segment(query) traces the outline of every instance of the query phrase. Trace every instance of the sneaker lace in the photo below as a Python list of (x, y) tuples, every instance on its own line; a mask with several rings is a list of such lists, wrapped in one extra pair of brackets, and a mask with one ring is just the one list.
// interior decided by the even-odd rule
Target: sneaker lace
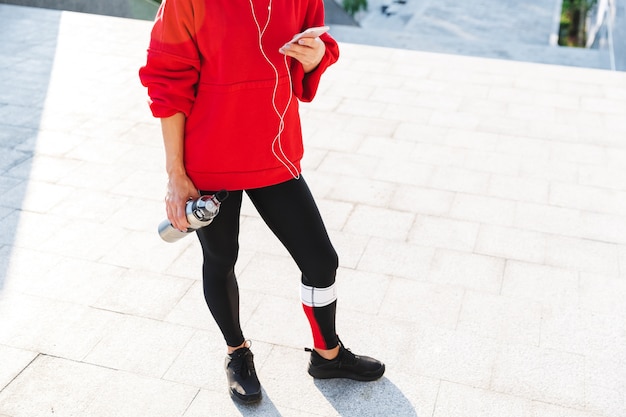
[(357, 363), (357, 355), (353, 354), (350, 349), (344, 347), (340, 342), (341, 346), (340, 347), (340, 351), (338, 357), (339, 360), (341, 364), (341, 366), (346, 365), (353, 365)]
[[(338, 356), (333, 360), (337, 360), (339, 363), (339, 367), (346, 365), (353, 365), (357, 363), (358, 359), (357, 355), (351, 352), (351, 351), (348, 347), (347, 349), (337, 335), (340, 348)], [(314, 349), (306, 347), (303, 349), (307, 352), (314, 352)]]
[(249, 349), (242, 352), (238, 352), (236, 356), (231, 360), (230, 365), (234, 373), (243, 377), (250, 376), (255, 370), (252, 353)]

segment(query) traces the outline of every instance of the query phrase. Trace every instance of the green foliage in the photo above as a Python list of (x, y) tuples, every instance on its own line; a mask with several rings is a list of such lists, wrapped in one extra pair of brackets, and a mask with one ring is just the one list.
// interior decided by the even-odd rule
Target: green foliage
[(367, 4), (368, 6), (367, 0), (342, 0), (342, 2), (344, 10), (352, 16), (354, 17), (355, 14), (361, 10), (367, 10)]
[(560, 22), (559, 44), (563, 46), (584, 46), (586, 41), (586, 29), (585, 31), (586, 18), (589, 11), (597, 2), (597, 0), (563, 0), (562, 11)]

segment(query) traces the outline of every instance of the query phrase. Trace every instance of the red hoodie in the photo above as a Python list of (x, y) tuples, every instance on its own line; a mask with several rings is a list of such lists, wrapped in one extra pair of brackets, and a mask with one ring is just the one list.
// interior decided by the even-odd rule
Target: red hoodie
[[(156, 16), (145, 66), (140, 69), (140, 80), (148, 89), (151, 111), (156, 118), (168, 117), (180, 112), (186, 115), (184, 154), (187, 173), (197, 188), (204, 190), (238, 190), (262, 187), (284, 182), (299, 173), (303, 150), (298, 101), (310, 101), (314, 98), (322, 73), (338, 59), (338, 45), (328, 33), (321, 36), (326, 46), (325, 55), (317, 68), (306, 75), (298, 61), (287, 56), (288, 71), (282, 54), (278, 50), (298, 32), (324, 24), (323, 0), (252, 0), (252, 7), (249, 0), (164, 0)], [(279, 82), (276, 89), (277, 74), (263, 55), (262, 50), (276, 68)], [(281, 115), (284, 111), (284, 129), (281, 134), (281, 120), (273, 104)], [(260, 48), (259, 36), (269, 18), (269, 22), (263, 34)], [(293, 96), (290, 102), (290, 76)]]

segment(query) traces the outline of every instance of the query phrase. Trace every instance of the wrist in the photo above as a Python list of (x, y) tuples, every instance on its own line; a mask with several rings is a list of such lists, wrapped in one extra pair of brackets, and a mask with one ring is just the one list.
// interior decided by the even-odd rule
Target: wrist
[(185, 176), (187, 175), (186, 170), (183, 164), (181, 163), (178, 163), (174, 164), (167, 164), (166, 169), (166, 171), (169, 178), (183, 175)]

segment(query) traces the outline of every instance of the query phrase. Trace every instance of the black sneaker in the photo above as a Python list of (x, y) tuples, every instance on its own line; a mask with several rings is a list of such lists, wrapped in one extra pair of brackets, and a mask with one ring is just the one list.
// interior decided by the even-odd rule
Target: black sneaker
[(225, 362), (225, 369), (229, 386), (230, 395), (234, 399), (240, 402), (248, 404), (256, 402), (261, 399), (261, 387), (255, 369), (253, 361), (253, 355), (248, 347), (242, 347), (227, 355)]
[(311, 353), (309, 364), (308, 373), (313, 377), (319, 379), (340, 378), (344, 378), (361, 381), (372, 381), (380, 378), (385, 373), (385, 365), (381, 362), (371, 357), (355, 355), (340, 342), (339, 344), (340, 348), (338, 356), (331, 360), (325, 359), (312, 349), (305, 349)]

